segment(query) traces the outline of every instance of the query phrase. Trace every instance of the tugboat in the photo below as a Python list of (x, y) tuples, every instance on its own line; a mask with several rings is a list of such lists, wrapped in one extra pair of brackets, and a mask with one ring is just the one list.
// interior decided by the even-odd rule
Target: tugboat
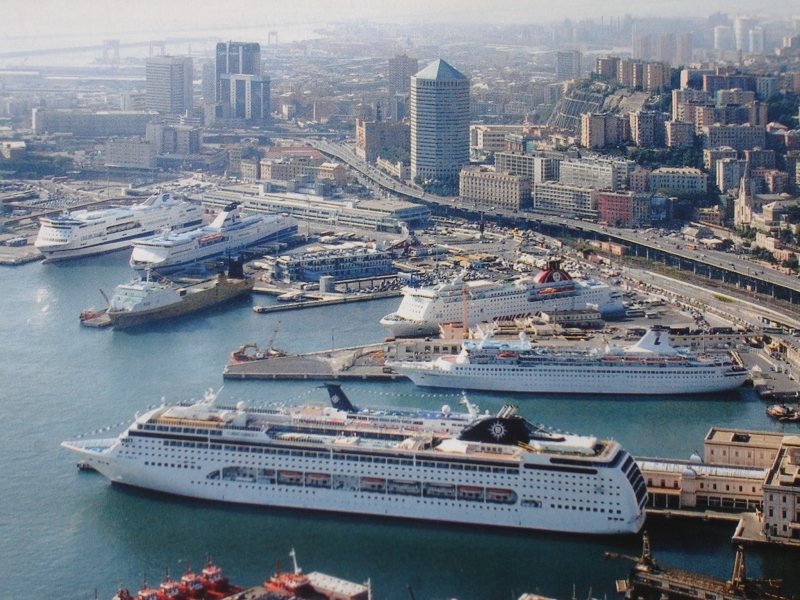
[(793, 406), (782, 403), (778, 403), (770, 406), (766, 409), (766, 413), (771, 417), (783, 422), (795, 422), (800, 421), (800, 406)]
[(230, 584), (228, 578), (223, 576), (220, 568), (212, 564), (209, 559), (206, 568), (203, 569), (200, 579), (204, 587), (205, 593), (205, 597), (211, 599), (217, 599), (224, 598), (243, 591), (243, 587), (235, 586)]
[(281, 573), (280, 568), (280, 560), (276, 561), (276, 571), (274, 575), (264, 582), (264, 588), (270, 591), (284, 596), (290, 598), (297, 596), (302, 591), (308, 589), (311, 585), (310, 579), (306, 576), (298, 566), (294, 549), (288, 554), (292, 557), (294, 569), (292, 573)]

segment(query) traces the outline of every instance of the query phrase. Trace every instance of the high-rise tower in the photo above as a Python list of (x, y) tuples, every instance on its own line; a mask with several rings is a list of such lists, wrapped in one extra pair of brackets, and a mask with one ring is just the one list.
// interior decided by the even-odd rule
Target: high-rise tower
[(256, 43), (230, 42), (219, 42), (216, 47), (215, 79), (216, 87), (216, 101), (221, 101), (221, 78), (222, 74), (239, 75), (253, 75), (258, 76), (262, 75), (260, 52), (260, 44)]
[(148, 58), (146, 66), (146, 106), (148, 110), (157, 111), (162, 114), (183, 114), (192, 109), (192, 93), (193, 69), (191, 57), (169, 56), (155, 56)]
[(461, 168), (469, 159), (469, 140), (470, 80), (443, 60), (438, 59), (411, 77), (410, 98), (411, 128), (411, 177), (420, 176), (425, 179), (438, 179), (457, 178)]

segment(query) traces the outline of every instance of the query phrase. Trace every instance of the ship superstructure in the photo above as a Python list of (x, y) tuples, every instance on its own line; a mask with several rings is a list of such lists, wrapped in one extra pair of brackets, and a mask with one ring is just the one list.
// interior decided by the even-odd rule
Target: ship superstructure
[(151, 269), (160, 273), (168, 273), (198, 262), (236, 252), (257, 243), (271, 243), (289, 239), (297, 233), (297, 221), (293, 218), (280, 215), (241, 215), (238, 204), (231, 204), (218, 214), (211, 224), (180, 233), (169, 232), (138, 241), (134, 246), (130, 261), (131, 268), (141, 271)]
[(55, 261), (91, 255), (129, 247), (133, 241), (166, 229), (181, 230), (202, 225), (203, 211), (200, 205), (177, 200), (171, 193), (165, 192), (153, 195), (143, 202), (124, 208), (112, 208), (96, 210), (80, 210), (53, 217), (41, 217), (40, 228), (34, 245), (44, 256), (47, 261)]
[(441, 323), (462, 321), (465, 311), (469, 328), (481, 322), (501, 321), (530, 316), (538, 312), (585, 309), (594, 306), (604, 317), (624, 314), (621, 293), (604, 283), (591, 280), (574, 278), (555, 261), (550, 261), (547, 267), (534, 277), (526, 277), (504, 282), (497, 282), (488, 280), (466, 281), (460, 274), (451, 281), (420, 288), (406, 287), (402, 290), (403, 298), (397, 311), (386, 316), (380, 322), (396, 337), (404, 337), (436, 334)]
[(73, 441), (62, 443), (112, 482), (183, 496), (229, 502), (532, 529), (599, 534), (632, 533), (641, 529), (647, 497), (644, 480), (632, 457), (615, 441), (553, 433), (516, 415), (514, 407), (504, 407), (496, 416), (486, 415), (476, 418), (455, 435), (421, 424), (410, 426), (385, 416), (384, 422), (345, 420), (320, 412), (315, 419), (296, 420), (277, 409), (253, 409), (240, 403), (235, 407), (215, 407), (215, 394), (209, 394), (201, 401), (189, 405), (163, 406), (143, 414), (117, 438)]
[(390, 362), (386, 364), (408, 376), (416, 385), (464, 389), (548, 393), (622, 394), (680, 394), (717, 392), (733, 389), (742, 385), (749, 375), (741, 363), (726, 355), (710, 358), (700, 358), (696, 354), (672, 347), (668, 341), (668, 331), (650, 329), (636, 344), (623, 349), (612, 345), (602, 348), (583, 346), (538, 347), (531, 344), (522, 332), (519, 342), (493, 340), (490, 335), (479, 341), (465, 341), (458, 356), (444, 356), (432, 361), (412, 362), (408, 361)]

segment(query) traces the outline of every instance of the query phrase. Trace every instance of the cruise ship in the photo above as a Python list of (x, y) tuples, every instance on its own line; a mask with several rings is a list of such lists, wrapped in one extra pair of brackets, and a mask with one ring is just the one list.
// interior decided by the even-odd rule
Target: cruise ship
[(197, 204), (176, 200), (171, 193), (165, 192), (153, 195), (143, 202), (126, 208), (112, 208), (96, 210), (80, 210), (54, 217), (41, 217), (40, 228), (34, 244), (48, 262), (91, 255), (129, 247), (136, 239), (152, 235), (165, 229), (179, 230), (202, 225), (203, 209)]
[(526, 277), (507, 282), (496, 282), (488, 280), (464, 281), (462, 274), (451, 281), (424, 288), (405, 287), (402, 291), (404, 296), (397, 311), (386, 316), (380, 322), (396, 337), (410, 337), (437, 334), (441, 323), (461, 321), (466, 310), (469, 328), (481, 322), (509, 320), (528, 316), (544, 311), (585, 309), (594, 306), (604, 316), (624, 315), (624, 310), (621, 293), (604, 283), (591, 280), (575, 279), (561, 267), (559, 261), (550, 261), (546, 268), (533, 277)]
[(515, 407), (505, 406), (495, 415), (482, 415), (456, 434), (437, 434), (425, 427), (410, 428), (388, 419), (383, 424), (350, 421), (348, 427), (334, 419), (321, 417), (316, 422), (276, 419), (273, 410), (250, 408), (241, 402), (234, 407), (216, 406), (213, 392), (197, 403), (158, 407), (138, 416), (132, 425), (116, 438), (67, 441), (61, 445), (77, 454), (85, 467), (95, 469), (114, 483), (182, 496), (225, 502), (402, 518), (588, 534), (628, 534), (637, 532), (644, 522), (647, 497), (645, 482), (633, 458), (616, 441), (552, 432), (515, 415)]
[(464, 341), (460, 354), (440, 357), (433, 361), (409, 362), (405, 361), (387, 362), (388, 366), (407, 376), (418, 386), (515, 392), (593, 394), (638, 394), (653, 395), (709, 393), (731, 390), (741, 386), (750, 374), (740, 363), (729, 357), (710, 359), (701, 358), (693, 353), (672, 347), (668, 340), (668, 330), (650, 329), (636, 344), (624, 349), (618, 347), (592, 348), (584, 346), (556, 347), (534, 347), (521, 332), (519, 342), (504, 342), (493, 340), (490, 335), (479, 341)]
[(297, 233), (297, 221), (293, 218), (280, 215), (241, 215), (238, 205), (233, 203), (220, 212), (211, 224), (180, 233), (169, 232), (138, 241), (134, 245), (130, 261), (131, 268), (141, 271), (151, 269), (160, 273), (168, 273), (198, 262), (236, 252), (257, 243), (270, 243), (288, 239)]

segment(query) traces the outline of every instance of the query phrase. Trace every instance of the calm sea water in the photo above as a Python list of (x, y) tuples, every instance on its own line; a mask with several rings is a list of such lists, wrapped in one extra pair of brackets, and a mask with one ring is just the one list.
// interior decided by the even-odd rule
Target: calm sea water
[[(575, 584), (578, 597), (614, 595), (613, 580), (624, 577), (630, 564), (602, 558), (605, 550), (637, 555), (640, 551), (640, 537), (601, 538), (492, 529), (209, 503), (114, 487), (98, 474), (77, 472), (75, 457), (58, 446), (63, 440), (126, 421), (164, 397), (170, 402), (200, 396), (205, 388), (223, 386), (221, 372), (231, 350), (248, 341), (266, 342), (279, 320), (283, 321), (275, 344), (291, 352), (321, 350), (337, 347), (380, 341), (386, 334), (377, 320), (395, 307), (397, 299), (262, 316), (251, 311), (252, 302), (268, 302), (261, 296), (192, 317), (129, 333), (82, 328), (77, 319), (80, 310), (104, 304), (99, 289), (109, 291), (132, 276), (123, 253), (58, 265), (33, 264), (0, 270), (0, 562), (6, 575), (1, 597), (12, 600), (45, 597), (68, 599), (111, 598), (120, 582), (135, 591), (145, 575), (150, 583), (160, 582), (166, 568), (178, 576), (189, 563), (199, 568), (209, 554), (238, 584), (257, 585), (272, 572), (276, 558), (288, 563), (288, 550), (295, 548), (302, 567), (361, 582), (371, 578), (376, 599), (408, 599), (407, 584), (419, 598), (510, 599), (527, 590), (568, 599)], [(508, 401), (519, 405), (524, 416), (566, 431), (614, 437), (636, 455), (686, 457), (701, 447), (703, 438), (711, 425), (796, 432), (798, 428), (768, 421), (761, 403), (747, 391), (711, 397), (634, 399), (471, 394), (472, 401), (492, 412)], [(729, 578), (733, 560), (730, 525), (651, 520), (648, 525), (656, 558), (664, 563)], [(407, 383), (351, 383), (344, 388), (355, 402), (367, 405), (438, 407), (445, 402), (456, 406), (458, 396), (428, 394)], [(277, 401), (327, 400), (313, 382), (226, 382), (221, 401), (246, 400), (254, 404)], [(785, 579), (791, 591), (800, 591), (800, 576), (791, 554), (774, 550), (751, 550), (748, 557), (749, 575)], [(97, 436), (117, 435), (119, 426)]]

